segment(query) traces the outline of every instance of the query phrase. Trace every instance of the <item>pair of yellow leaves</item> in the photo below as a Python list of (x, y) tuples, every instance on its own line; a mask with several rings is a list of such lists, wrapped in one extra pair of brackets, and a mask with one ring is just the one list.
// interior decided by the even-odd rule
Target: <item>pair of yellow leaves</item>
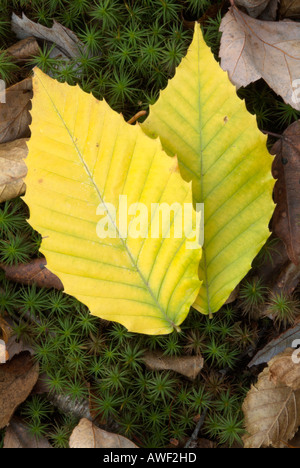
[[(61, 278), (67, 293), (74, 296), (87, 305), (92, 313), (105, 319), (119, 322), (135, 333), (164, 334), (178, 328), (188, 314), (191, 304), (202, 313), (211, 314), (219, 310), (235, 287), (250, 269), (252, 261), (269, 235), (268, 222), (273, 211), (271, 166), (272, 160), (266, 149), (266, 139), (257, 129), (255, 117), (249, 114), (203, 40), (201, 30), (197, 24), (191, 48), (156, 104), (151, 107), (149, 116), (143, 125), (130, 126), (103, 101), (99, 102), (79, 88), (57, 83), (39, 70), (35, 70), (31, 136), (29, 147), (26, 202), (30, 208), (30, 224), (43, 235), (42, 252), (46, 257), (49, 269)], [(127, 196), (127, 204), (141, 203), (151, 211), (152, 204), (173, 204), (204, 203), (204, 244), (202, 248), (188, 249), (188, 234), (174, 238), (174, 214), (169, 237), (122, 238), (113, 214), (119, 214), (120, 195)], [(115, 235), (106, 239), (98, 237), (99, 206), (115, 206), (117, 211), (108, 215), (116, 228)], [(191, 229), (197, 229), (194, 211)], [(178, 159), (180, 172), (174, 168)]]

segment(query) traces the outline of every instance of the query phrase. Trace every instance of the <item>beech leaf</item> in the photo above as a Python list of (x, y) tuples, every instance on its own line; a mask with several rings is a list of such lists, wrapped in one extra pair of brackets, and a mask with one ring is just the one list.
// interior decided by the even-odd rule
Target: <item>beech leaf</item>
[[(276, 448), (285, 447), (288, 441), (292, 439), (297, 431), (300, 424), (300, 388), (294, 389), (277, 380), (274, 372), (268, 367), (259, 375), (257, 384), (252, 386), (243, 404), (243, 411), (245, 415), (245, 425), (247, 433), (243, 439), (246, 448), (259, 448), (272, 446)], [(285, 362), (286, 356), (285, 352), (273, 358), (269, 365), (273, 366), (273, 371), (278, 364), (278, 369), (281, 369), (282, 358)], [(289, 358), (291, 362), (289, 368), (291, 372), (291, 367), (299, 368), (299, 364), (293, 363), (290, 350)]]
[[(196, 214), (192, 205), (192, 186), (182, 179), (173, 161), (163, 152), (159, 140), (154, 141), (146, 136), (138, 125), (131, 126), (104, 101), (100, 102), (79, 88), (59, 83), (37, 69), (33, 78), (34, 92), (32, 115), (32, 136), (29, 142), (28, 173), (26, 180), (27, 189), (25, 201), (30, 207), (30, 223), (43, 237), (41, 252), (45, 255), (49, 270), (61, 279), (66, 292), (87, 305), (92, 313), (104, 319), (120, 322), (131, 331), (152, 334), (170, 333), (179, 326), (186, 317), (198, 293), (201, 283), (198, 277), (198, 267), (201, 256), (201, 247), (190, 248), (191, 237), (196, 230)], [(114, 217), (111, 213), (112, 205), (116, 211), (120, 209), (120, 196), (126, 197), (127, 208), (140, 202), (147, 208), (146, 224), (139, 230), (137, 237), (131, 235), (134, 218), (138, 222), (139, 210), (135, 208), (135, 216), (128, 215), (128, 209), (122, 209), (127, 221), (129, 235), (122, 236), (119, 216)], [(153, 217), (159, 220), (161, 211), (152, 209), (155, 203), (171, 206), (177, 203), (169, 219), (159, 224), (158, 236), (152, 235)], [(182, 236), (175, 237), (175, 213), (182, 211), (185, 204), (189, 204), (191, 217)], [(98, 226), (103, 208), (110, 215), (109, 224), (112, 235), (98, 236)]]
[(263, 78), (274, 91), (283, 98), (285, 102), (300, 111), (299, 85), (300, 71), (300, 23), (292, 22), (268, 22), (252, 18), (233, 7), (223, 18), (220, 28), (222, 35), (220, 53), (222, 69), (227, 71), (231, 80), (237, 87), (246, 86), (250, 83)]
[(292, 357), (295, 352), (295, 349), (287, 349), (278, 356), (274, 357), (269, 363), (269, 366), (271, 378), (276, 384), (280, 382), (291, 388), (296, 391), (300, 389), (300, 365), (293, 361)]
[(177, 157), (181, 173), (184, 179), (193, 181), (193, 193), (195, 203), (204, 203), (204, 239), (203, 252), (199, 272), (203, 285), (193, 306), (202, 313), (211, 314), (218, 311), (227, 300), (231, 293), (251, 268), (251, 263), (269, 236), (268, 226), (274, 207), (272, 196), (274, 181), (271, 175), (272, 159), (266, 148), (266, 137), (258, 130), (255, 117), (248, 113), (243, 102), (236, 96), (236, 91), (204, 42), (200, 27), (196, 25), (193, 41), (187, 54), (177, 69), (176, 74), (150, 110), (149, 116), (141, 127), (150, 136), (160, 138), (164, 148), (169, 155)]
[(122, 436), (116, 434), (110, 433), (101, 429), (96, 426), (90, 421), (84, 418), (79, 423), (75, 428), (70, 438), (69, 447), (75, 449), (83, 448), (86, 449), (103, 449), (107, 448), (122, 449), (134, 449), (138, 448), (135, 444), (126, 438)]

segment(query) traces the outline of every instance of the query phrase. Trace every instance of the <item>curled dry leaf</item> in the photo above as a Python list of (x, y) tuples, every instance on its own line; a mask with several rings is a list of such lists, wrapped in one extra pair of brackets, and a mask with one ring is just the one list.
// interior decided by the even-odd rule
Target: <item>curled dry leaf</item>
[(80, 421), (78, 425), (74, 430), (70, 438), (69, 444), (70, 448), (83, 448), (87, 449), (96, 448), (110, 448), (121, 449), (138, 448), (135, 444), (126, 438), (122, 436), (115, 434), (107, 432), (97, 427), (89, 420), (84, 418)]
[(6, 431), (4, 441), (3, 449), (23, 449), (40, 448), (48, 449), (52, 447), (46, 438), (42, 437), (37, 438), (31, 435), (28, 427), (23, 422), (18, 419), (14, 417), (10, 422), (9, 426)]
[(0, 203), (17, 197), (24, 194), (26, 186), (25, 187), (24, 179), (27, 174), (27, 168), (24, 160), (27, 156), (28, 152), (26, 144), (26, 139), (22, 139), (11, 142), (0, 144)]
[(220, 47), (221, 67), (228, 72), (230, 80), (238, 87), (246, 86), (250, 83), (262, 78), (267, 82), (272, 89), (294, 108), (300, 110), (300, 100), (296, 98), (297, 88), (295, 84), (300, 76), (300, 50), (299, 46), (300, 36), (300, 23), (292, 22), (268, 22), (252, 18), (233, 7), (223, 18), (220, 29), (223, 33)]
[(248, 367), (258, 366), (259, 365), (268, 362), (277, 355), (293, 345), (293, 342), (298, 339), (299, 339), (300, 335), (300, 323), (286, 331), (277, 338), (269, 342), (263, 349), (259, 351), (248, 365)]
[(272, 359), (269, 363), (270, 374), (272, 380), (275, 384), (282, 383), (291, 388), (295, 391), (300, 390), (300, 365), (293, 361), (293, 356), (296, 350), (292, 348), (287, 348), (284, 352), (277, 356)]
[(295, 265), (299, 265), (300, 261), (300, 163), (300, 121), (296, 121), (285, 131), (281, 139), (276, 142), (272, 149), (272, 154), (276, 154), (274, 161), (272, 170), (274, 178), (277, 179), (274, 191), (274, 200), (277, 205), (275, 209), (272, 225), (273, 232), (284, 242), (290, 259)]
[(6, 103), (0, 103), (0, 143), (3, 143), (30, 136), (29, 126), (31, 121), (31, 117), (29, 111), (31, 107), (32, 89), (32, 81), (30, 77), (24, 80), (7, 89), (6, 94)]
[(49, 289), (54, 288), (58, 290), (64, 290), (63, 285), (59, 278), (48, 270), (46, 267), (47, 264), (44, 258), (35, 259), (30, 262), (26, 264), (22, 264), (14, 266), (8, 266), (4, 264), (0, 264), (0, 268), (2, 268), (5, 272), (7, 279), (19, 283), (27, 285), (31, 285), (35, 284), (41, 288), (47, 288)]
[[(245, 423), (247, 434), (243, 437), (245, 448), (259, 448), (272, 446), (277, 448), (286, 446), (287, 442), (292, 439), (297, 431), (300, 424), (300, 389), (294, 390), (283, 383), (274, 381), (274, 373), (272, 373), (269, 366), (259, 375), (257, 384), (251, 388), (243, 404), (243, 411), (245, 415)], [(277, 361), (282, 359), (282, 354), (274, 358), (271, 362), (272, 366), (275, 366)], [(294, 363), (294, 366), (300, 366)]]
[(15, 410), (21, 403), (25, 401), (38, 379), (39, 373), (39, 364), (33, 362), (31, 356), (27, 353), (22, 353), (12, 359), (12, 360), (5, 364), (0, 366), (0, 429), (6, 426), (9, 422)]
[(19, 39), (24, 39), (31, 36), (43, 40), (54, 43), (61, 51), (65, 55), (69, 58), (74, 58), (79, 56), (79, 48), (84, 48), (83, 45), (72, 31), (55, 21), (52, 28), (49, 28), (29, 20), (23, 12), (22, 19), (13, 13), (12, 18), (12, 29), (13, 31)]
[(20, 60), (28, 59), (29, 58), (35, 56), (39, 54), (39, 46), (35, 38), (33, 37), (29, 37), (27, 38), (22, 40), (13, 45), (6, 50), (7, 53), (15, 58), (15, 59)]
[(179, 373), (193, 380), (198, 376), (204, 365), (204, 359), (200, 356), (173, 357), (164, 356), (162, 352), (145, 352), (143, 359), (147, 367), (151, 370), (158, 371), (167, 370), (171, 370), (175, 372)]

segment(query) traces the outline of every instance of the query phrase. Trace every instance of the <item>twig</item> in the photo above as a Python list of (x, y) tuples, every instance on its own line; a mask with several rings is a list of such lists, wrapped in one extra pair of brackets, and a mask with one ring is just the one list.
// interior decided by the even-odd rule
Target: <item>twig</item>
[(193, 442), (194, 442), (197, 440), (199, 433), (200, 430), (203, 424), (206, 417), (207, 411), (207, 407), (203, 412), (199, 421), (192, 435), (188, 441), (187, 442), (184, 448), (190, 448)]
[(126, 123), (131, 124), (133, 124), (141, 117), (145, 116), (147, 113), (148, 112), (144, 110), (139, 112), (134, 116)]
[(89, 404), (88, 400), (74, 401), (70, 397), (66, 395), (54, 394), (49, 394), (48, 398), (51, 403), (58, 408), (64, 413), (67, 413), (72, 415), (79, 419), (84, 418), (88, 419), (92, 421), (92, 419), (89, 408)]

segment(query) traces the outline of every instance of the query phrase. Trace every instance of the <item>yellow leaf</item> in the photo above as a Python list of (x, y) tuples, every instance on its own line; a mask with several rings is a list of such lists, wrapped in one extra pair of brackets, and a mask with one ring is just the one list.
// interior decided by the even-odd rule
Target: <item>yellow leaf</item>
[(204, 282), (194, 306), (201, 312), (208, 314), (218, 311), (238, 284), (250, 269), (252, 261), (269, 236), (268, 224), (274, 209), (272, 198), (274, 181), (271, 175), (272, 158), (266, 149), (266, 137), (258, 130), (255, 117), (247, 112), (244, 102), (237, 97), (235, 89), (216, 61), (203, 39), (200, 26), (196, 24), (193, 42), (186, 56), (178, 68), (175, 76), (162, 93), (157, 103), (150, 108), (150, 115), (142, 126), (143, 130), (152, 137), (160, 137), (164, 148), (169, 155), (177, 156), (181, 172), (185, 180), (193, 180), (194, 202), (204, 203), (204, 230), (205, 238), (200, 266), (200, 278)]
[[(37, 69), (33, 81), (34, 93), (32, 113), (31, 138), (29, 144), (27, 187), (25, 201), (30, 208), (30, 224), (42, 234), (43, 241), (41, 250), (47, 260), (48, 268), (62, 280), (66, 292), (87, 305), (92, 313), (105, 319), (120, 322), (133, 332), (156, 334), (168, 333), (179, 326), (186, 317), (199, 289), (198, 267), (201, 256), (201, 249), (188, 249), (188, 236), (196, 227), (196, 212), (186, 237), (174, 238), (175, 214), (171, 213), (170, 237), (162, 238), (164, 224), (160, 229), (158, 238), (151, 238), (151, 217), (146, 227), (150, 232), (149, 238), (125, 238), (117, 219), (113, 222), (113, 213), (109, 204), (117, 208), (118, 216), (121, 212), (119, 195), (127, 196), (128, 207), (141, 201), (150, 212), (152, 203), (180, 204), (192, 203), (192, 185), (183, 181), (178, 171), (174, 171), (174, 162), (162, 151), (160, 141), (148, 138), (139, 127), (128, 125), (121, 116), (109, 108), (105, 101), (100, 102), (77, 87), (61, 84), (50, 78)], [(100, 205), (108, 208), (110, 227), (115, 237), (99, 238), (97, 234), (101, 217), (97, 214)], [(138, 219), (138, 214), (134, 217), (126, 216), (128, 222)], [(129, 223), (129, 235), (133, 228)], [(152, 217), (159, 216), (159, 210)]]

